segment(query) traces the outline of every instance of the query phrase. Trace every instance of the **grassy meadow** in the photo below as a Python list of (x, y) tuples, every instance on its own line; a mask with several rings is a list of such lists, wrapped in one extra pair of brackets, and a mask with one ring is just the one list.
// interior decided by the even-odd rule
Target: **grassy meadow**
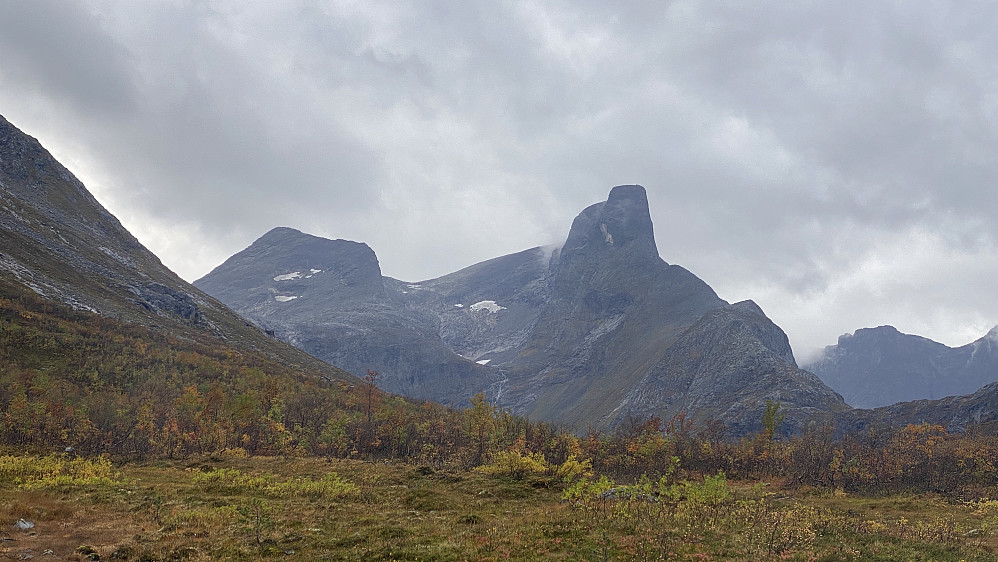
[[(700, 480), (643, 478), (626, 485), (578, 472), (566, 478), (553, 473), (493, 474), (480, 470), (318, 458), (250, 457), (237, 450), (195, 459), (114, 464), (102, 458), (75, 459), (65, 456), (7, 455), (0, 459), (0, 556), (9, 559), (100, 560), (540, 560), (993, 560), (998, 543), (998, 501), (959, 501), (930, 494), (871, 497), (810, 488), (783, 489), (778, 482), (738, 482), (717, 474)], [(12, 525), (22, 519), (35, 525), (28, 530)]]

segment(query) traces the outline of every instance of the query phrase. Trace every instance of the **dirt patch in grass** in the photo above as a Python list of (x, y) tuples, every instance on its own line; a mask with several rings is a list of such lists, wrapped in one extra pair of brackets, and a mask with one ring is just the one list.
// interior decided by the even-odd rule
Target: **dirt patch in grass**
[[(58, 559), (82, 559), (77, 551), (82, 546), (88, 546), (103, 559), (110, 557), (113, 553), (132, 541), (134, 536), (145, 531), (151, 524), (146, 518), (133, 512), (128, 501), (117, 501), (94, 503), (90, 498), (92, 494), (77, 495), (72, 493), (52, 492), (6, 492), (12, 500), (0, 501), (0, 520), (5, 524), (0, 531), (0, 538), (10, 539), (0, 543), (0, 556), (17, 559), (39, 558), (47, 554)], [(33, 525), (30, 529), (22, 529), (14, 524), (21, 519)]]

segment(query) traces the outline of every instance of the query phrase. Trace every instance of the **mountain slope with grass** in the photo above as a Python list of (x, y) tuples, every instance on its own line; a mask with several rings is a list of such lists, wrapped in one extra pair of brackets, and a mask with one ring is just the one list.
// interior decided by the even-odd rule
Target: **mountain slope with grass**
[(41, 297), (65, 304), (76, 310), (93, 312), (102, 316), (166, 331), (177, 337), (232, 346), (236, 349), (258, 352), (293, 369), (318, 373), (329, 379), (357, 382), (356, 378), (260, 331), (217, 301), (179, 278), (125, 229), (116, 218), (103, 208), (77, 179), (35, 140), (0, 116), (0, 258), (0, 277), (29, 288)]

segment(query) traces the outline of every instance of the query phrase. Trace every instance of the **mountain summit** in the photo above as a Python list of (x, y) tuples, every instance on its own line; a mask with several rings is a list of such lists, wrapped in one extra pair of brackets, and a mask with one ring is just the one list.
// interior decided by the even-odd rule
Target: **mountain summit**
[(381, 276), (373, 252), (357, 242), (324, 240), (289, 229), (274, 229), (194, 284), (290, 343), (360, 375), (368, 369), (381, 371), (385, 390), (459, 404), (481, 389), (495, 402), (532, 418), (560, 422), (572, 428), (612, 427), (633, 416), (671, 416), (684, 412), (697, 420), (720, 419), (736, 434), (756, 430), (767, 400), (781, 401), (788, 413), (787, 428), (800, 427), (809, 420), (847, 408), (840, 397), (811, 374), (797, 368), (785, 334), (753, 303), (726, 304), (707, 284), (682, 267), (666, 263), (658, 254), (645, 188), (636, 184), (613, 187), (606, 201), (588, 206), (574, 220), (565, 243), (559, 248), (535, 248), (489, 260), (436, 279), (412, 283)]
[(639, 185), (623, 185), (612, 188), (606, 201), (589, 206), (576, 217), (561, 252), (563, 257), (572, 257), (578, 254), (587, 255), (594, 251), (605, 250), (627, 251), (634, 255), (652, 260), (659, 257), (654, 237), (653, 228), (645, 189)]

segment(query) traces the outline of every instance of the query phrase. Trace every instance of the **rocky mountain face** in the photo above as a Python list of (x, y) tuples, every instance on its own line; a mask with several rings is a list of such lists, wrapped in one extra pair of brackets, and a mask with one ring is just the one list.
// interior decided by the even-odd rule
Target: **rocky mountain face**
[(366, 245), (339, 240), (324, 240), (286, 228), (274, 229), (194, 284), (281, 338), (360, 375), (368, 369), (381, 371), (385, 390), (462, 404), (475, 392), (484, 389), (493, 401), (532, 418), (557, 421), (575, 429), (613, 426), (632, 416), (688, 414), (699, 420), (720, 419), (735, 433), (757, 430), (766, 400), (780, 400), (787, 412), (788, 431), (847, 408), (839, 396), (811, 374), (798, 369), (784, 333), (751, 301), (730, 305), (691, 272), (662, 260), (657, 251), (645, 190), (640, 186), (617, 186), (605, 201), (586, 208), (575, 220), (563, 247), (540, 247), (486, 261), (436, 279), (412, 283), (381, 276), (375, 255)]
[(901, 402), (970, 394), (990, 383), (998, 381), (998, 326), (976, 342), (955, 348), (915, 335), (903, 334), (890, 325), (861, 330), (841, 336), (836, 345), (826, 347), (821, 357), (806, 367), (843, 396), (848, 404), (858, 408), (874, 408)]
[(313, 355), (363, 377), (369, 369), (384, 374), (379, 384), (383, 389), (413, 397), (461, 403), (488, 384), (490, 371), (450, 349), (439, 337), (436, 318), (404, 303), (408, 285), (383, 278), (375, 253), (365, 244), (342, 240), (330, 240), (313, 236), (288, 228), (275, 228), (196, 282), (196, 286), (221, 300), (265, 330)]
[(0, 249), (0, 276), (27, 286), (41, 296), (84, 310), (172, 332), (193, 339), (216, 338), (225, 344), (263, 352), (288, 364), (319, 372), (329, 378), (357, 381), (354, 377), (263, 333), (232, 312), (218, 301), (185, 282), (168, 269), (121, 225), (119, 221), (100, 205), (79, 181), (35, 140), (0, 116)]
[(811, 373), (797, 368), (787, 337), (781, 329), (764, 315), (763, 311), (750, 300), (708, 311), (680, 335), (658, 362), (628, 394), (625, 403), (635, 415), (658, 414), (662, 404), (670, 404), (666, 416), (685, 411), (699, 412), (701, 418), (725, 420), (731, 433), (742, 434), (759, 430), (759, 402), (769, 400), (787, 405), (784, 431), (835, 422), (835, 415), (846, 410), (841, 398)]

